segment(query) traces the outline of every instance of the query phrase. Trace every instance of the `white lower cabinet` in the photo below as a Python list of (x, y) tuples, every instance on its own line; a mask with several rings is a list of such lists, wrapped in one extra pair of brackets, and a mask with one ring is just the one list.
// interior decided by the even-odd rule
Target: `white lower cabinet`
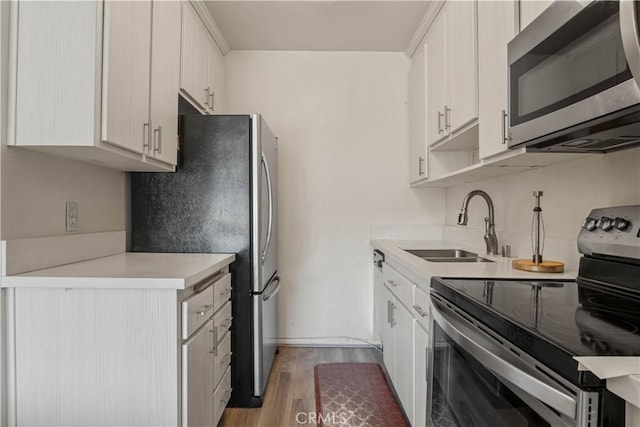
[[(383, 360), (389, 376), (404, 410), (411, 424), (415, 426), (424, 426), (426, 422), (426, 350), (429, 342), (428, 325), (429, 316), (428, 303), (428, 293), (421, 289), (397, 270), (387, 264), (383, 264), (384, 278), (383, 294), (386, 307), (385, 314), (377, 310), (375, 323), (382, 322)], [(383, 319), (379, 318), (380, 314), (384, 315)]]
[(385, 286), (385, 298), (387, 310), (386, 321), (382, 330), (383, 356), (383, 361), (389, 376), (394, 386), (396, 382), (396, 361), (395, 357), (396, 351), (396, 341), (395, 330), (396, 322), (394, 319), (394, 314), (398, 304), (396, 299), (390, 291)]
[[(168, 289), (52, 288), (7, 288), (7, 310), (12, 314), (8, 327), (8, 377), (12, 380), (7, 386), (8, 426), (69, 426), (74, 425), (153, 426), (216, 426), (231, 395), (230, 371), (231, 349), (230, 343), (231, 309), (230, 293), (221, 288), (232, 287), (227, 267), (194, 287), (183, 290)], [(214, 312), (214, 301), (221, 298), (223, 305)]]

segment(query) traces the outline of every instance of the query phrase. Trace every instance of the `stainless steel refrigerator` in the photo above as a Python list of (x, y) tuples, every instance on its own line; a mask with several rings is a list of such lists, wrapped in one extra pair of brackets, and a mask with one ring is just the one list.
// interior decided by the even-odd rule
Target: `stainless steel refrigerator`
[(253, 407), (262, 405), (267, 380), (277, 348), (278, 326), (277, 294), (280, 287), (277, 264), (277, 187), (277, 140), (260, 115), (226, 115), (206, 116), (189, 114), (180, 117), (180, 159), (176, 173), (133, 173), (131, 180), (132, 250), (140, 252), (200, 252), (237, 253), (237, 260), (230, 266), (233, 280), (232, 301), (232, 394), (230, 406)]

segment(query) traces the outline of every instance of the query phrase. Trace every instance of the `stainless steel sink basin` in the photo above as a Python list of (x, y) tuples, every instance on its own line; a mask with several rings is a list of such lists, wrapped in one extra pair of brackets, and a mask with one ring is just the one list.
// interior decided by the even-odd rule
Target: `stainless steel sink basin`
[(409, 249), (404, 249), (405, 251), (410, 253), (421, 258), (433, 257), (440, 258), (457, 258), (478, 257), (478, 254), (459, 249), (442, 249), (426, 250), (422, 249), (417, 250)]
[(458, 263), (460, 262), (467, 263), (495, 262), (481, 257), (463, 257), (457, 258), (435, 257), (423, 257), (423, 259), (429, 262), (453, 262)]
[(462, 262), (466, 263), (485, 262), (494, 262), (492, 261), (478, 256), (478, 254), (459, 249), (404, 249), (406, 252), (430, 262)]

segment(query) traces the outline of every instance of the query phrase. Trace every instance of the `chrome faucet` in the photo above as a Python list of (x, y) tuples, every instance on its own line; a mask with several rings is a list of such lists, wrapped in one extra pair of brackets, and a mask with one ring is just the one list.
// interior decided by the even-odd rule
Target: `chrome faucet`
[(497, 237), (495, 233), (494, 210), (493, 204), (491, 198), (486, 192), (479, 190), (473, 190), (467, 194), (463, 202), (461, 210), (459, 214), (457, 223), (460, 225), (467, 225), (468, 221), (467, 209), (468, 209), (469, 200), (475, 196), (481, 196), (488, 203), (488, 217), (485, 217), (485, 233), (484, 238), (486, 245), (486, 250), (487, 254), (494, 255), (498, 255), (498, 244)]

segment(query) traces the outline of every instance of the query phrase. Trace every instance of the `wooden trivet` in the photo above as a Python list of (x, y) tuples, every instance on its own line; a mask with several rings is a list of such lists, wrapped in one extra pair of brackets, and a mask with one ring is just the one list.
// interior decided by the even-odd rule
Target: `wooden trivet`
[(564, 272), (564, 263), (550, 260), (546, 260), (541, 263), (537, 265), (530, 259), (517, 259), (512, 262), (512, 267), (519, 270), (532, 272), (547, 273), (560, 273)]

